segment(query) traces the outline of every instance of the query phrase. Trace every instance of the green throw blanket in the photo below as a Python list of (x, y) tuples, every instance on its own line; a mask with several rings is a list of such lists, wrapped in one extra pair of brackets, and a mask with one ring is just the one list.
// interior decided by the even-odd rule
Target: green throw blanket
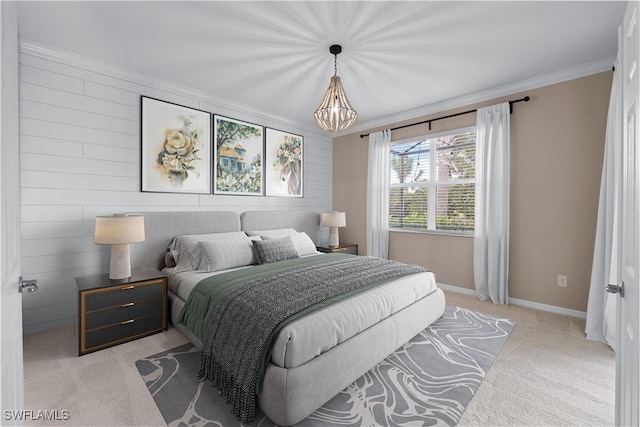
[(422, 267), (369, 257), (362, 257), (339, 254), (330, 254), (296, 259), (239, 270), (210, 277), (198, 283), (192, 292), (180, 316), (180, 321), (202, 340), (200, 376), (209, 379), (232, 406), (232, 413), (244, 423), (252, 421), (255, 415), (256, 402), (255, 395), (260, 391), (263, 374), (270, 357), (272, 346), (280, 330), (288, 323), (332, 303), (375, 286), (400, 277), (425, 271)]

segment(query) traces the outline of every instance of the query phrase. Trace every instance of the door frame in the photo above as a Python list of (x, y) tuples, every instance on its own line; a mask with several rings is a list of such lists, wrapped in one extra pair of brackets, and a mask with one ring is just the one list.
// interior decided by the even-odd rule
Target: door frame
[(15, 2), (0, 2), (1, 43), (0, 48), (0, 100), (0, 253), (0, 350), (1, 354), (0, 371), (0, 401), (3, 425), (19, 425), (23, 422), (24, 395), (22, 309), (22, 297), (18, 290), (20, 270), (20, 211), (19, 162), (19, 88), (17, 13)]

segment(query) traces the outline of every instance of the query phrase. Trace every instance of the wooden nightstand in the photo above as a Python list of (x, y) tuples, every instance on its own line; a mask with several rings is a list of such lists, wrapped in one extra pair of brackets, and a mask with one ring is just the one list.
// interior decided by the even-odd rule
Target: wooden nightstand
[(110, 281), (107, 274), (76, 278), (79, 295), (79, 355), (99, 350), (159, 332), (167, 329), (167, 282), (164, 274), (155, 269), (142, 269), (132, 272), (132, 276), (128, 282), (115, 284)]
[(316, 246), (316, 249), (321, 252), (328, 253), (342, 253), (349, 254), (358, 255), (358, 245), (350, 243), (340, 243), (337, 247), (321, 246)]

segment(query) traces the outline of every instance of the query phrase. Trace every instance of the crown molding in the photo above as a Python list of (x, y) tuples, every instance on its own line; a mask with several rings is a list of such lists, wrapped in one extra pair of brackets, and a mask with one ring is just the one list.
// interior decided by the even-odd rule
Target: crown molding
[(353, 126), (348, 130), (335, 135), (339, 136), (351, 134), (358, 132), (368, 132), (369, 130), (416, 118), (449, 110), (463, 107), (516, 93), (539, 88), (591, 75), (610, 70), (617, 58), (613, 57), (575, 67), (554, 72), (517, 82), (442, 101), (371, 120)]
[(613, 57), (576, 67), (557, 71), (521, 81), (434, 103), (356, 124), (347, 130), (337, 133), (329, 133), (317, 128), (282, 117), (263, 112), (247, 105), (224, 100), (207, 93), (164, 80), (155, 78), (101, 61), (43, 45), (21, 38), (19, 45), (19, 52), (112, 77), (158, 90), (166, 91), (212, 105), (226, 111), (232, 110), (241, 116), (245, 114), (260, 117), (286, 127), (296, 128), (320, 138), (333, 138), (369, 130), (416, 118), (478, 103), (524, 91), (538, 88), (610, 70), (617, 58)]
[(168, 81), (152, 77), (139, 73), (98, 60), (47, 46), (21, 38), (19, 45), (19, 52), (55, 62), (115, 78), (142, 86), (169, 92), (192, 99), (197, 102), (203, 102), (218, 108), (228, 115), (230, 111), (240, 114), (239, 120), (244, 115), (257, 116), (266, 120), (277, 123), (285, 128), (292, 128), (303, 130), (307, 135), (312, 134), (317, 137), (331, 139), (331, 135), (319, 129), (278, 116), (261, 111), (247, 105), (224, 100), (216, 97), (209, 93), (203, 92)]

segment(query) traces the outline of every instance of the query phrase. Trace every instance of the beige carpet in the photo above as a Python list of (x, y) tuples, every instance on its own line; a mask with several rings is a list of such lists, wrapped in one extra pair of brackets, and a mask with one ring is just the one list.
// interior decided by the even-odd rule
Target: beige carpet
[[(514, 319), (518, 324), (459, 422), (459, 426), (534, 425), (614, 425), (615, 354), (605, 345), (584, 339), (584, 320), (514, 306), (496, 306), (471, 296), (447, 292), (447, 303), (492, 315)], [(135, 360), (188, 342), (176, 329), (81, 357), (77, 357), (77, 342), (73, 326), (24, 337), (25, 410), (69, 410), (69, 421), (28, 422), (24, 425), (113, 425), (126, 426), (143, 425), (164, 426), (164, 420), (135, 368)]]

